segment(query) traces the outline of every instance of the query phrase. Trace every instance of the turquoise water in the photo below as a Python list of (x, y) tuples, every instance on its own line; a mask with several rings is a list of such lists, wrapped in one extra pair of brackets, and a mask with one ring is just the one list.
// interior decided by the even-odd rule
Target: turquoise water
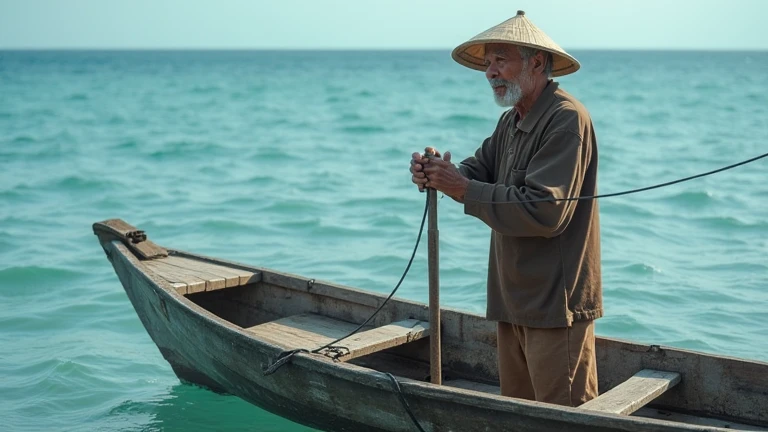
[[(308, 430), (239, 400), (180, 384), (143, 329), (89, 226), (96, 221), (117, 216), (143, 229), (160, 244), (387, 293), (404, 269), (417, 232), (425, 197), (410, 184), (409, 155), (429, 145), (453, 152), (457, 160), (471, 153), (492, 130), (500, 114), (482, 74), (461, 68), (444, 52), (406, 52), (0, 52), (0, 368), (0, 430), (253, 431)], [(606, 317), (597, 322), (598, 334), (766, 361), (768, 354), (768, 159), (726, 173), (643, 194), (607, 199), (601, 202), (603, 265)], [(768, 151), (768, 53), (652, 52), (576, 52), (584, 67), (577, 74), (561, 79), (563, 87), (582, 100), (592, 113), (600, 145), (600, 191), (606, 193), (644, 186), (708, 170)], [(460, 205), (447, 198), (440, 202), (442, 302), (449, 306), (483, 314), (489, 231), (481, 222), (464, 215)], [(412, 300), (427, 301), (426, 251), (423, 247), (399, 294)]]

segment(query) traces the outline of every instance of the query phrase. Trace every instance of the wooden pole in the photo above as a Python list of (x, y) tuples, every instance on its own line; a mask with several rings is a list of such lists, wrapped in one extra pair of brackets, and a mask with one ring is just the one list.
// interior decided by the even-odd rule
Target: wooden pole
[[(441, 350), (441, 326), (439, 296), (439, 239), (437, 209), (437, 189), (427, 188), (429, 204), (428, 213), (428, 264), (429, 286), (430, 334), (430, 372), (431, 382), (438, 385), (442, 384)], [(426, 154), (429, 156), (431, 149), (427, 149)]]

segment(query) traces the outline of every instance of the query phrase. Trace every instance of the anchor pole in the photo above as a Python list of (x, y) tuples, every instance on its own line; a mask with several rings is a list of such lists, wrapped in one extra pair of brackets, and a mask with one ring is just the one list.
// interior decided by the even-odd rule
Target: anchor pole
[[(427, 188), (429, 204), (428, 213), (428, 263), (429, 291), (430, 331), (430, 372), (431, 382), (438, 385), (442, 384), (441, 349), (441, 325), (439, 297), (439, 238), (437, 208), (437, 190), (432, 188)], [(434, 149), (428, 147), (425, 152), (427, 157), (434, 157), (435, 153)]]

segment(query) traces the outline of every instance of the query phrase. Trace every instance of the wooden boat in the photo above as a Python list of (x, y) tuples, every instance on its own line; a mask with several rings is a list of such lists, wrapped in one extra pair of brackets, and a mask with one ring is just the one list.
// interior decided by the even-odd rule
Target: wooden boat
[[(597, 338), (600, 397), (586, 404), (573, 408), (499, 396), (495, 326), (483, 317), (447, 308), (442, 309), (443, 386), (426, 382), (429, 371), (429, 312), (424, 304), (393, 298), (364, 330), (338, 344), (348, 349), (298, 354), (274, 373), (265, 376), (264, 371), (285, 350), (316, 348), (349, 332), (366, 319), (386, 298), (379, 294), (258, 267), (157, 247), (140, 231), (117, 219), (94, 224), (94, 229), (144, 327), (181, 380), (237, 396), (275, 414), (318, 429), (337, 431), (418, 431), (400, 399), (401, 395), (424, 431), (643, 431), (768, 430), (768, 364), (654, 345), (647, 345), (606, 338)], [(388, 374), (396, 378), (401, 394)]]

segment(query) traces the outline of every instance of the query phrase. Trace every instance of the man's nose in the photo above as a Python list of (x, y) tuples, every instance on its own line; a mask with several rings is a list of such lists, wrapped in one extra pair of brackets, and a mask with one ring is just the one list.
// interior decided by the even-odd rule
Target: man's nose
[(498, 75), (498, 69), (493, 65), (489, 65), (486, 70), (485, 74), (487, 79), (493, 79), (497, 77)]

